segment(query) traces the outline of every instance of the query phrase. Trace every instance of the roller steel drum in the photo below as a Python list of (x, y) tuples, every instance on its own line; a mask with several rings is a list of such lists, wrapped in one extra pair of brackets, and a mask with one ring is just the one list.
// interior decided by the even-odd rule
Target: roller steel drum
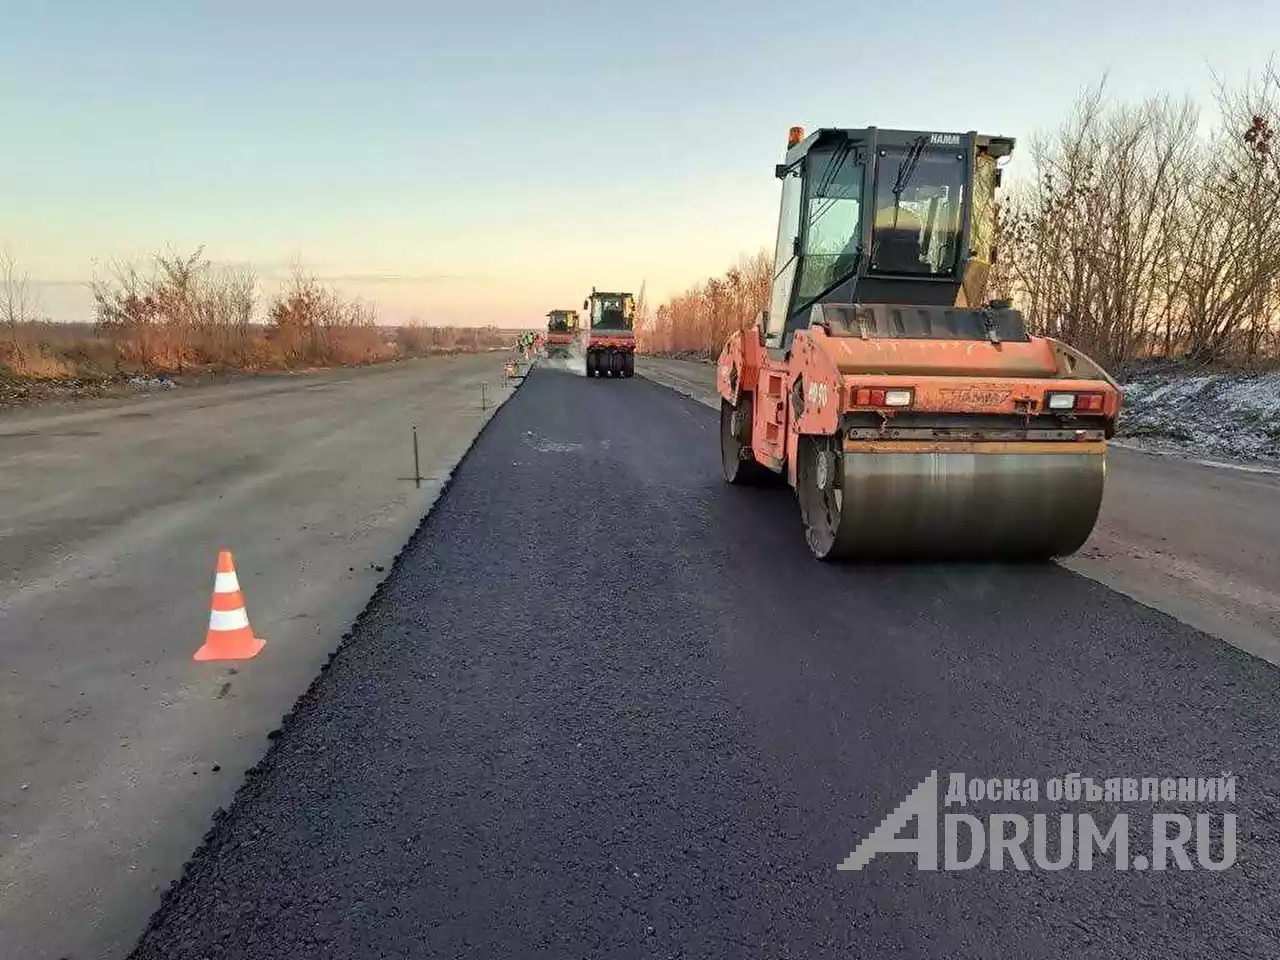
[[(1103, 444), (1088, 444), (1088, 451), (1056, 444), (1049, 453), (1042, 444), (1027, 445), (1026, 452), (838, 452), (837, 447), (808, 442), (798, 458), (797, 492), (811, 550), (822, 559), (972, 558), (977, 559), (1043, 559), (1075, 553), (1089, 537), (1097, 519), (1104, 489), (1105, 455)], [(1001, 451), (1017, 450), (1014, 445), (1001, 445)]]

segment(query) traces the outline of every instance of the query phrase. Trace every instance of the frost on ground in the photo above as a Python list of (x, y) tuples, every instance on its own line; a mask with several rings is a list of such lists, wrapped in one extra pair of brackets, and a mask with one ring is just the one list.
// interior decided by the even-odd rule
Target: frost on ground
[(156, 389), (172, 389), (178, 386), (176, 382), (164, 375), (154, 376), (139, 375), (128, 377), (128, 384), (138, 390)]
[(1137, 374), (1124, 385), (1125, 404), (1120, 417), (1119, 438), (1146, 449), (1198, 457), (1217, 457), (1239, 460), (1280, 461), (1280, 373), (1256, 374), (1224, 373), (1189, 375), (1179, 371), (1154, 374)]

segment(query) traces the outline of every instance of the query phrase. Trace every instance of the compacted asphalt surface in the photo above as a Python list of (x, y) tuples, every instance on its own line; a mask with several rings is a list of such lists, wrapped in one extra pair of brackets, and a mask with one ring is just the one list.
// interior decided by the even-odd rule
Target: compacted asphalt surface
[[(789, 491), (728, 488), (720, 478), (716, 413), (644, 379), (601, 381), (539, 368), (492, 420), (330, 664), (293, 711), (228, 811), (219, 817), (137, 946), (136, 958), (651, 957), (1109, 957), (1274, 957), (1280, 954), (1280, 846), (1277, 842), (1280, 670), (1058, 565), (831, 567), (810, 558)], [(1120, 871), (1101, 853), (1092, 869), (917, 871), (909, 854), (882, 854), (859, 872), (835, 867), (933, 771), (988, 778), (1236, 776), (1234, 804), (1155, 803), (1155, 812), (1238, 814), (1238, 861), (1225, 871)], [(1150, 828), (1153, 803), (1041, 803), (972, 803), (969, 814), (1087, 811), (1104, 827), (1117, 812), (1129, 813), (1135, 851)]]

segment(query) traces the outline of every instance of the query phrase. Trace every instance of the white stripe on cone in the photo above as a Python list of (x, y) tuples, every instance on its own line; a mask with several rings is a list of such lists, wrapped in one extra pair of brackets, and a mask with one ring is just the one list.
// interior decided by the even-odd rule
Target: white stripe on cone
[(241, 608), (233, 611), (225, 611), (211, 610), (209, 629), (217, 631), (233, 630), (248, 627), (249, 623), (245, 609)]
[(214, 592), (223, 594), (238, 591), (239, 587), (237, 575), (234, 570), (226, 573), (220, 572), (216, 573), (215, 579)]

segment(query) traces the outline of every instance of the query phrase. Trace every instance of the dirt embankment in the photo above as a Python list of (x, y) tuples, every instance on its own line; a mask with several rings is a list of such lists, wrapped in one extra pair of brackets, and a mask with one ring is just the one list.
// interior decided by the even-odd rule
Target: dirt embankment
[[(1175, 453), (1190, 457), (1280, 463), (1280, 372), (1246, 372), (1192, 368), (1180, 363), (1149, 362), (1132, 364), (1120, 371), (1125, 397), (1118, 437), (1128, 444), (1155, 452)], [(715, 355), (703, 351), (649, 352), (648, 356), (702, 363), (715, 363)]]
[(305, 362), (293, 365), (275, 364), (241, 369), (228, 362), (185, 363), (165, 369), (150, 369), (143, 363), (104, 362), (89, 350), (23, 345), (19, 351), (10, 344), (0, 343), (0, 408), (129, 396), (200, 386), (262, 376), (294, 376), (337, 367), (356, 367), (393, 363), (415, 358), (504, 351), (510, 347), (488, 343), (442, 346), (434, 344), (411, 344), (407, 347), (390, 341), (382, 354), (350, 359), (339, 357), (329, 362)]
[(314, 365), (284, 370), (241, 371), (223, 368), (198, 369), (181, 374), (121, 373), (45, 378), (19, 376), (0, 364), (0, 407), (27, 406), (51, 402), (61, 402), (122, 397), (216, 384), (256, 377), (283, 377), (303, 375), (338, 366), (347, 367), (393, 364), (407, 359), (505, 351), (505, 347), (486, 347), (477, 349), (443, 349), (357, 364)]
[(1213, 457), (1247, 461), (1280, 462), (1280, 372), (1249, 373), (1225, 371), (1201, 371), (1174, 364), (1149, 364), (1130, 367), (1124, 381), (1125, 405), (1121, 415), (1120, 436), (1132, 444), (1159, 452), (1173, 452), (1199, 458)]

